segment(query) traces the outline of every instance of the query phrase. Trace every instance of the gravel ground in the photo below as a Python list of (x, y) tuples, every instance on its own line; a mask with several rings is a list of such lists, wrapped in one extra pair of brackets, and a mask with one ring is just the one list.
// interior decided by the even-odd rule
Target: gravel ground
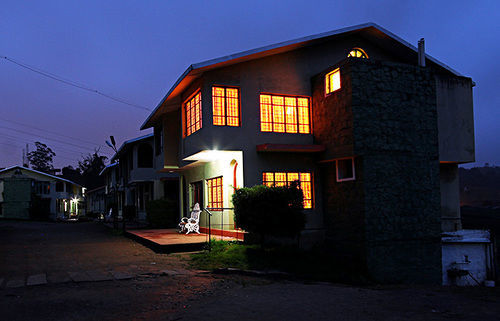
[[(269, 280), (235, 275), (217, 275), (189, 270), (182, 255), (157, 254), (145, 247), (121, 236), (115, 235), (98, 223), (78, 223), (74, 224), (0, 221), (0, 313), (2, 320), (236, 320), (425, 320), (500, 320), (500, 288), (457, 288), (402, 286), (359, 287), (321, 283), (313, 283)], [(119, 271), (132, 275), (129, 280), (80, 281), (68, 280), (64, 283), (52, 283), (14, 288), (6, 287), (7, 280), (28, 278), (34, 275), (46, 274), (48, 278), (56, 273), (66, 274), (70, 271), (92, 274), (88, 271), (108, 272)]]

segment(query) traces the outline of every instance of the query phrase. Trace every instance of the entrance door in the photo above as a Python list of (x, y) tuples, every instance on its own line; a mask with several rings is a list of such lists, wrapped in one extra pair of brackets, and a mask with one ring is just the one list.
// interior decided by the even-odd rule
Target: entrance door
[(203, 208), (204, 205), (203, 200), (203, 186), (202, 181), (198, 181), (191, 184), (192, 196), (191, 209), (197, 202), (200, 206), (200, 208)]

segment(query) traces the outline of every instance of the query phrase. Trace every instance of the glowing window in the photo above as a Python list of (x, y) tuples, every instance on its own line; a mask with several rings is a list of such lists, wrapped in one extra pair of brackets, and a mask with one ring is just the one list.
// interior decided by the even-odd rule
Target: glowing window
[(349, 52), (348, 57), (363, 58), (367, 59), (368, 57), (368, 56), (364, 50), (360, 48), (354, 48)]
[(208, 192), (208, 208), (215, 209), (222, 209), (223, 207), (223, 178), (221, 177), (218, 177), (210, 179), (207, 180)]
[(202, 121), (201, 98), (201, 92), (199, 92), (196, 94), (184, 104), (185, 118), (185, 136), (188, 136), (200, 129), (201, 129), (202, 125)]
[(260, 107), (261, 131), (266, 132), (278, 132), (295, 133), (310, 134), (310, 109), (309, 98), (289, 96), (282, 96), (266, 94), (260, 94)]
[(213, 124), (220, 126), (239, 126), (240, 122), (239, 113), (239, 92), (238, 88), (220, 87), (212, 87), (213, 107)]
[(325, 78), (326, 95), (337, 90), (341, 88), (340, 71), (338, 68), (333, 71), (327, 74)]
[(263, 184), (270, 187), (277, 186), (288, 186), (295, 181), (299, 181), (299, 185), (303, 193), (304, 199), (304, 208), (309, 209), (313, 207), (312, 196), (312, 173), (282, 172), (263, 172)]

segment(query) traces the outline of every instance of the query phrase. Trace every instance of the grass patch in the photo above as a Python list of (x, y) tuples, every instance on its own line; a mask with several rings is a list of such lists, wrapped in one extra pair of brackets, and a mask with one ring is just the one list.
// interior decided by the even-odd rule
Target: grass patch
[(190, 266), (196, 269), (211, 270), (222, 268), (236, 268), (250, 270), (262, 270), (266, 271), (275, 270), (291, 273), (299, 277), (308, 279), (334, 282), (362, 284), (368, 283), (359, 271), (351, 269), (349, 271), (340, 269), (332, 256), (319, 249), (307, 251), (288, 246), (279, 246), (266, 248), (262, 248), (258, 245), (248, 245), (235, 242), (219, 241), (213, 240), (211, 251), (206, 250), (196, 253), (190, 255)]

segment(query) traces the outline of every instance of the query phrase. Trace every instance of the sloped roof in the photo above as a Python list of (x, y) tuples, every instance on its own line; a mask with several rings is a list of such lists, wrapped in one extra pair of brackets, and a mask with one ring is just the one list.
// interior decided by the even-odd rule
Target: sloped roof
[(110, 168), (115, 166), (119, 164), (118, 162), (113, 162), (115, 163), (111, 163), (105, 166), (99, 174), (99, 176), (101, 175)]
[(2, 170), (0, 170), (0, 173), (6, 172), (17, 168), (35, 173), (39, 174), (58, 180), (70, 183), (81, 187), (81, 185), (67, 179), (57, 176), (49, 174), (19, 165), (15, 165), (4, 169)]
[(154, 134), (152, 133), (146, 135), (137, 137), (126, 141), (122, 143), (122, 144), (110, 161), (113, 162), (121, 153), (125, 151), (125, 150), (130, 144), (153, 137)]
[[(398, 44), (400, 51), (404, 50), (409, 51), (414, 53), (418, 53), (418, 49), (406, 41), (387, 30), (374, 23), (367, 23), (353, 26), (286, 41), (217, 58), (190, 65), (174, 84), (144, 122), (140, 129), (145, 129), (153, 126), (152, 120), (159, 112), (164, 103), (171, 98), (176, 96), (194, 80), (201, 72), (246, 61), (260, 58), (285, 52), (308, 46), (333, 39), (338, 36), (343, 36), (352, 33), (362, 33), (365, 35), (376, 38), (381, 45)], [(439, 67), (457, 76), (463, 76), (445, 64), (426, 54), (426, 60)]]

